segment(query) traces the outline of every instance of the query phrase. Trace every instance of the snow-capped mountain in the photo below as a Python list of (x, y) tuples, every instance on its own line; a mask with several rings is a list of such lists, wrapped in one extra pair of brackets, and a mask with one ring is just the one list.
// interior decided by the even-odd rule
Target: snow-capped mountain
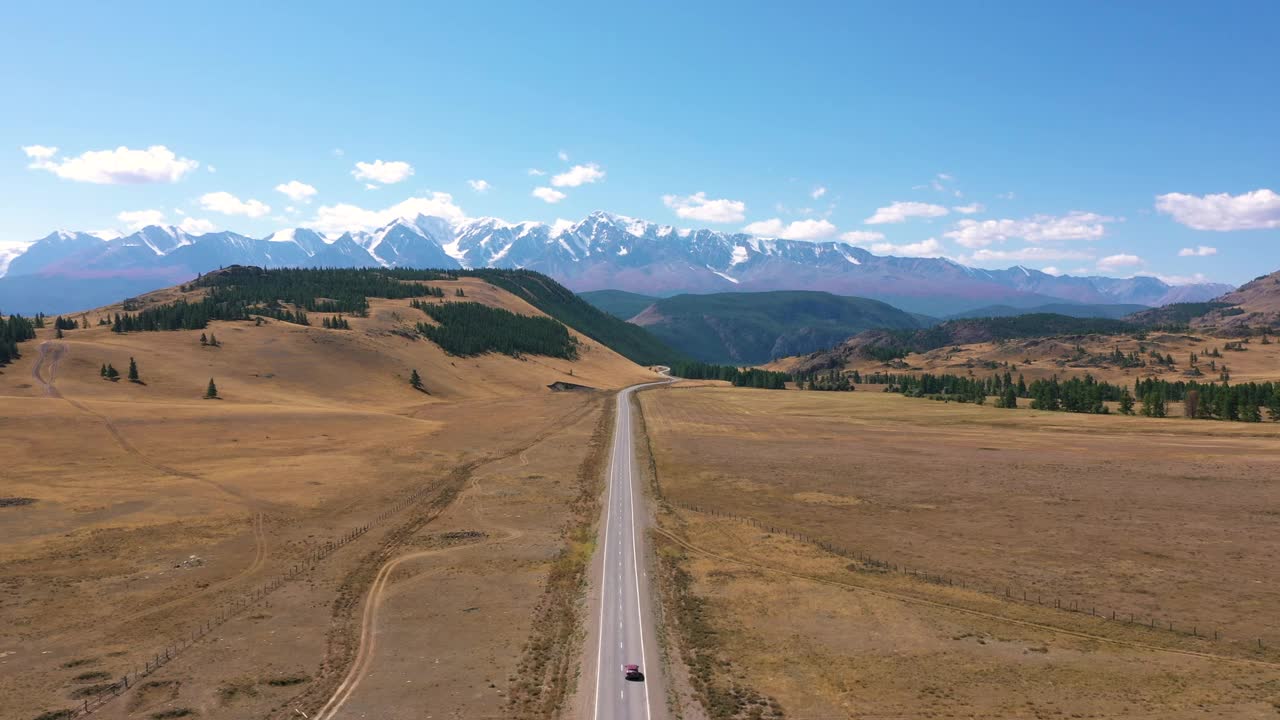
[(199, 273), (235, 263), (271, 267), (320, 267), (525, 268), (546, 273), (577, 291), (611, 288), (656, 295), (757, 290), (808, 289), (878, 299), (910, 311), (941, 315), (997, 303), (1026, 307), (1052, 302), (1162, 304), (1173, 301), (1205, 300), (1229, 291), (1231, 286), (1208, 284), (1173, 287), (1152, 277), (1117, 278), (1057, 276), (1022, 267), (999, 270), (976, 269), (944, 259), (879, 256), (845, 243), (780, 240), (703, 229), (689, 230), (596, 211), (577, 223), (511, 223), (495, 218), (478, 218), (455, 223), (433, 217), (402, 218), (372, 232), (353, 232), (330, 238), (305, 228), (282, 230), (259, 240), (227, 231), (193, 236), (177, 228), (151, 226), (121, 237), (105, 238), (86, 233), (58, 231), (17, 251), (0, 283), (0, 308), (21, 312), (63, 312), (117, 301), (122, 288), (130, 295), (189, 279)]

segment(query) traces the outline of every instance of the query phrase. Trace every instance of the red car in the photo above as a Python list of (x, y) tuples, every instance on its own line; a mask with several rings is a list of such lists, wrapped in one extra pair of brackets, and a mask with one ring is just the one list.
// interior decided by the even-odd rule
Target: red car
[(624, 678), (629, 681), (643, 681), (644, 675), (641, 671), (638, 665), (632, 664), (623, 666)]

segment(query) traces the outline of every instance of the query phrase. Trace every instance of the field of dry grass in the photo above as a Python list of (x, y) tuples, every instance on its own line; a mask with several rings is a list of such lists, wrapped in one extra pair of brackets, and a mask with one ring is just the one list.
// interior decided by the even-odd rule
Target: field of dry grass
[[(145, 719), (184, 708), (210, 718), (285, 717), (322, 705), (359, 653), (367, 593), (382, 566), (409, 554), (385, 580), (376, 633), (393, 632), (367, 658), (374, 682), (351, 691), (350, 707), (378, 706), (378, 717), (419, 717), (421, 707), (440, 708), (436, 717), (506, 717), (506, 696), (526, 643), (536, 629), (534, 613), (581, 485), (577, 470), (589, 453), (609, 390), (654, 376), (585, 337), (578, 362), (532, 357), (451, 358), (432, 344), (396, 333), (424, 316), (404, 301), (377, 300), (368, 318), (351, 318), (352, 331), (274, 323), (213, 323), (221, 347), (201, 347), (198, 331), (116, 334), (98, 326), (54, 339), (52, 329), (22, 346), (24, 358), (0, 371), (0, 450), (6, 469), (0, 496), (32, 499), (30, 504), (0, 507), (0, 715), (21, 720), (73, 705), (215, 618), (250, 589), (284, 576), (317, 548), (364, 524), (372, 529), (215, 629), (96, 715)], [(478, 280), (463, 279), (468, 298), (537, 316), (538, 310)], [(136, 357), (144, 384), (102, 381), (98, 368), (108, 361), (123, 372)], [(554, 381), (578, 382), (601, 390), (552, 393), (546, 386)], [(215, 377), (222, 400), (201, 400), (208, 378)], [(429, 396), (407, 386), (413, 368), (423, 376)], [(423, 500), (376, 521), (415, 491)]]
[[(1271, 610), (1280, 605), (1274, 566), (1280, 547), (1280, 491), (1270, 479), (1280, 474), (1280, 427), (1018, 411), (931, 402), (872, 392), (814, 393), (676, 387), (643, 392), (641, 399), (662, 493), (674, 503), (662, 517), (661, 552), (691, 575), (692, 592), (704, 601), (722, 654), (745, 686), (780, 703), (789, 718), (1036, 717), (1274, 717), (1280, 705), (1280, 633)], [(983, 591), (939, 586), (873, 568), (742, 521), (681, 509), (679, 502), (794, 530), (909, 568), (944, 574)], [(1217, 628), (1223, 639), (1216, 641), (1110, 621), (1112, 610), (1205, 633)], [(1001, 599), (990, 588), (1046, 597), (1048, 607)], [(1051, 607), (1059, 599), (1099, 614), (1062, 612)]]
[[(1016, 377), (1021, 373), (1027, 382), (1057, 376), (1061, 378), (1090, 374), (1101, 380), (1131, 387), (1136, 379), (1156, 378), (1170, 381), (1195, 380), (1204, 383), (1219, 381), (1219, 372), (1225, 365), (1233, 382), (1260, 382), (1280, 380), (1280, 339), (1263, 345), (1260, 336), (1254, 336), (1245, 346), (1245, 351), (1223, 351), (1224, 345), (1242, 341), (1237, 337), (1219, 337), (1193, 332), (1186, 334), (1151, 333), (1144, 341), (1128, 336), (1089, 336), (1081, 338), (1040, 338), (994, 343), (977, 343), (941, 348), (924, 353), (911, 353), (898, 364), (861, 359), (845, 368), (863, 373), (888, 372), (971, 374), (984, 378), (992, 374), (1010, 372)], [(1174, 356), (1175, 365), (1171, 367), (1149, 363), (1146, 367), (1123, 368), (1107, 363), (1097, 364), (1091, 357), (1110, 355), (1116, 348), (1126, 355), (1135, 351), (1148, 362), (1152, 351)], [(764, 367), (786, 371), (795, 365), (800, 358), (782, 358)], [(1191, 353), (1201, 355), (1198, 365), (1202, 376), (1189, 375)], [(1206, 353), (1216, 347), (1222, 357), (1205, 357)]]

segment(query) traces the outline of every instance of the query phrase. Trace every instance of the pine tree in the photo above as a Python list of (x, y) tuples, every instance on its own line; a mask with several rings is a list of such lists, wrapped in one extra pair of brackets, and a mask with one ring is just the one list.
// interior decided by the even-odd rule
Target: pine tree
[(1017, 409), (1017, 396), (1015, 388), (1011, 386), (1006, 386), (1000, 400), (999, 407), (1010, 409)]
[(101, 365), (100, 372), (100, 376), (105, 379), (107, 376), (107, 366), (105, 363)]
[(411, 373), (410, 384), (414, 389), (421, 391), (425, 390), (420, 376), (416, 369), (413, 369)]
[(128, 380), (136, 383), (140, 382), (140, 379), (137, 365), (133, 357), (130, 357), (130, 362), (128, 372)]
[(1135, 402), (1134, 397), (1126, 387), (1122, 391), (1119, 402), (1120, 404), (1120, 412), (1125, 415), (1130, 415), (1134, 414), (1134, 408)]
[(210, 333), (209, 340), (208, 344), (213, 347), (218, 347), (220, 346), (219, 342), (214, 334)]
[(213, 378), (210, 377), (204, 397), (206, 399), (214, 399), (218, 398), (218, 391)]
[(106, 367), (106, 379), (113, 381), (117, 381), (119, 377), (119, 372), (114, 368), (112, 364), (108, 363)]
[(55, 332), (55, 339), (63, 339), (64, 335), (61, 327), (56, 327)]
[(208, 338), (206, 334), (202, 332), (200, 338), (200, 343), (203, 347), (208, 345)]

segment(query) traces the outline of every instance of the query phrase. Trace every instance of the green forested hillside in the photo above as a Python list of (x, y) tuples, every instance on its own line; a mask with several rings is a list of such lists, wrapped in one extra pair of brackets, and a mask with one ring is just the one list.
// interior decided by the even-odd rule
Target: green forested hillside
[(917, 317), (881, 302), (862, 298), (838, 296), (823, 292), (797, 291), (682, 295), (658, 300), (634, 320), (672, 347), (700, 361), (733, 364), (760, 364), (782, 357), (808, 353), (834, 345), (851, 336), (871, 328), (915, 330), (924, 325)]
[(657, 301), (658, 297), (618, 290), (599, 290), (579, 293), (579, 296), (597, 308), (609, 314), (624, 320), (629, 320)]
[(643, 328), (629, 323), (600, 310), (549, 277), (532, 271), (483, 269), (455, 272), (460, 275), (477, 277), (524, 299), (538, 309), (633, 361), (643, 365), (666, 364), (682, 359), (682, 355)]

